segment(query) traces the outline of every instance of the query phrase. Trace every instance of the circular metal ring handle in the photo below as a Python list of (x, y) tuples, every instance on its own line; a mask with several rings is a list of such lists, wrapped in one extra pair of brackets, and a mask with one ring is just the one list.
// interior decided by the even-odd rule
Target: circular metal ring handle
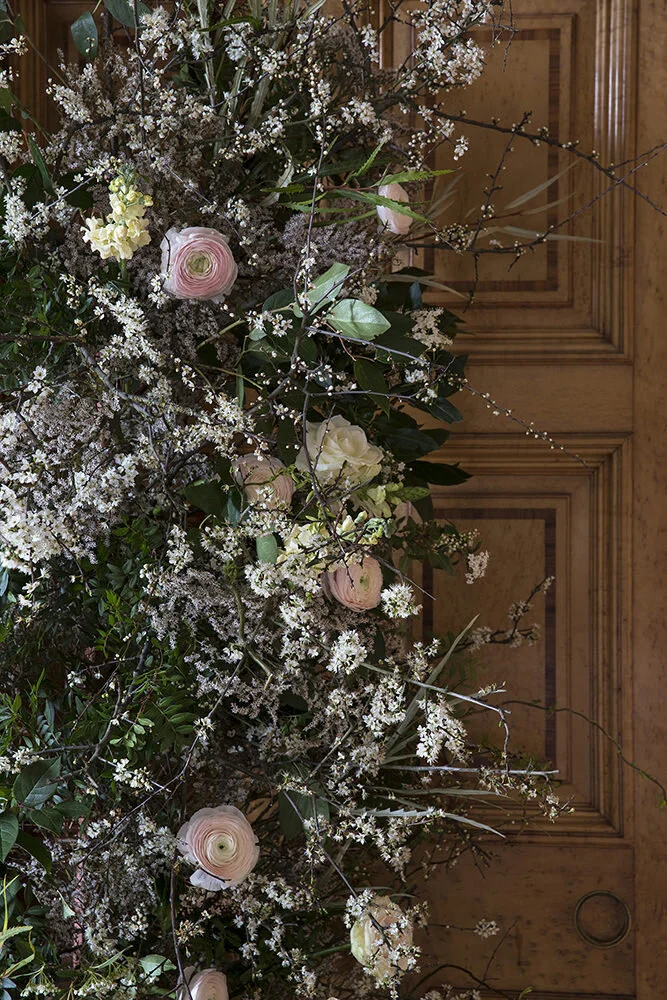
[[(574, 914), (574, 923), (576, 931), (583, 940), (594, 947), (603, 948), (610, 948), (620, 943), (628, 934), (631, 924), (630, 910), (624, 900), (614, 893), (608, 890), (596, 890), (585, 894), (577, 902)], [(623, 917), (620, 929), (611, 937), (603, 938), (595, 936), (581, 925), (581, 910), (590, 899), (602, 898), (612, 900), (622, 908)]]

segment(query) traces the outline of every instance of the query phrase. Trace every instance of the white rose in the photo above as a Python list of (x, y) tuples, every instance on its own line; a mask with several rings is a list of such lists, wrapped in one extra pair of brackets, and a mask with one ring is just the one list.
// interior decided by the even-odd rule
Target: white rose
[(321, 423), (307, 423), (306, 441), (296, 458), (296, 467), (303, 471), (309, 471), (309, 461), (321, 483), (331, 482), (339, 478), (348, 479), (358, 483), (373, 479), (379, 473), (383, 456), (382, 449), (369, 443), (365, 433), (361, 427), (352, 424), (340, 415), (335, 415)]
[(190, 878), (190, 884), (213, 891), (219, 891), (224, 888), (237, 885), (245, 879), (256, 866), (259, 856), (259, 846), (251, 825), (241, 811), (229, 804), (216, 807), (199, 809), (180, 829), (177, 836), (177, 845), (186, 860), (199, 867)]
[[(378, 205), (376, 210), (379, 219), (385, 228), (398, 235), (404, 235), (408, 233), (412, 223), (410, 216), (402, 214), (387, 206)], [(383, 185), (377, 190), (380, 196), (396, 202), (409, 203), (409, 195), (399, 183), (392, 183), (387, 185)]]
[(370, 902), (362, 914), (353, 925), (350, 932), (351, 952), (358, 962), (368, 968), (377, 979), (381, 981), (394, 976), (401, 971), (405, 971), (409, 965), (409, 956), (406, 952), (413, 944), (413, 928), (410, 919), (404, 915), (400, 907), (387, 896), (376, 896)]
[(268, 508), (282, 507), (290, 504), (294, 490), (294, 484), (288, 475), (284, 474), (286, 468), (279, 459), (271, 456), (259, 457), (253, 454), (238, 457), (232, 464), (232, 474), (235, 481), (243, 487), (250, 502), (259, 503)]
[(177, 995), (177, 1000), (228, 1000), (229, 996), (226, 977), (223, 973), (213, 969), (207, 969), (194, 974), (194, 967), (187, 967), (183, 972), (185, 983), (178, 988)]

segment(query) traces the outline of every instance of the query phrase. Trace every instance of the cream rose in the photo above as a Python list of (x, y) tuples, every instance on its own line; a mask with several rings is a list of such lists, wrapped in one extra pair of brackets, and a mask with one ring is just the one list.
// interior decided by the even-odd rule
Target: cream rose
[(190, 227), (179, 231), (172, 227), (161, 242), (162, 258), (161, 270), (164, 277), (164, 290), (176, 298), (208, 300), (219, 303), (229, 292), (237, 279), (238, 269), (226, 237), (217, 231), (206, 227)]
[(259, 846), (251, 825), (241, 811), (229, 804), (216, 807), (199, 809), (180, 829), (177, 836), (177, 844), (185, 859), (199, 868), (190, 878), (191, 884), (214, 891), (239, 884), (249, 875), (257, 863), (259, 856)]
[(248, 498), (253, 503), (260, 502), (265, 507), (272, 508), (290, 505), (294, 490), (294, 485), (290, 477), (284, 472), (285, 467), (279, 459), (271, 456), (260, 457), (251, 454), (238, 457), (232, 464), (232, 475), (237, 484), (243, 487)]
[(347, 608), (357, 611), (365, 611), (375, 607), (380, 603), (382, 587), (382, 573), (380, 565), (373, 557), (365, 556), (361, 563), (353, 563), (341, 566), (334, 571), (323, 574), (323, 590)]
[[(412, 223), (410, 216), (403, 214), (387, 206), (378, 205), (376, 209), (378, 217), (384, 228), (398, 235), (404, 235), (408, 233)], [(396, 202), (409, 203), (409, 196), (403, 187), (398, 183), (379, 186), (378, 192), (380, 196)]]
[(376, 896), (370, 902), (360, 917), (356, 920), (351, 929), (350, 936), (352, 954), (361, 964), (368, 968), (377, 979), (385, 980), (407, 969), (409, 964), (409, 957), (406, 952), (413, 944), (413, 928), (410, 919), (405, 916), (399, 906), (387, 896)]
[(183, 972), (185, 982), (180, 985), (177, 992), (177, 1000), (228, 1000), (229, 996), (226, 975), (214, 969), (206, 969), (198, 973), (194, 973), (194, 967), (187, 967)]
[(323, 483), (331, 482), (340, 477), (359, 482), (371, 480), (379, 473), (383, 456), (383, 450), (369, 442), (363, 429), (351, 423), (341, 415), (335, 415), (321, 423), (307, 423), (306, 440), (296, 459), (296, 467), (303, 471), (310, 471), (309, 461), (319, 480)]

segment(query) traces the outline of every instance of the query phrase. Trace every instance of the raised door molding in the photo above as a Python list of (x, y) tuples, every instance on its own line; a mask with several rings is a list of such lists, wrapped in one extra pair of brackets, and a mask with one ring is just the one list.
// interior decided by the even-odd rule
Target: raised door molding
[(597, 727), (568, 711), (548, 712), (525, 706), (512, 706), (514, 744), (555, 765), (560, 771), (562, 801), (573, 800), (574, 812), (553, 823), (540, 819), (539, 810), (509, 803), (503, 821), (497, 807), (479, 810), (493, 823), (502, 822), (506, 833), (522, 825), (522, 816), (531, 817), (530, 829), (521, 833), (521, 841), (547, 836), (551, 842), (565, 838), (627, 838), (632, 817), (625, 797), (628, 778), (619, 759), (615, 739), (631, 747), (629, 640), (630, 587), (621, 567), (630, 565), (630, 443), (627, 434), (564, 434), (563, 443), (587, 463), (538, 445), (522, 435), (456, 435), (451, 438), (442, 459), (459, 461), (474, 477), (457, 489), (434, 488), (435, 513), (465, 529), (477, 528), (492, 557), (486, 579), (465, 589), (425, 567), (421, 585), (435, 600), (425, 600), (423, 619), (425, 634), (456, 626), (483, 607), (488, 618), (478, 624), (502, 625), (510, 602), (524, 598), (529, 587), (548, 575), (556, 579), (546, 598), (538, 597), (528, 621), (538, 621), (543, 635), (535, 646), (517, 649), (482, 648), (480, 660), (488, 664), (480, 684), (506, 679), (509, 692), (520, 690), (522, 700), (537, 701), (550, 708), (570, 708), (596, 721)]
[[(552, 241), (525, 256), (509, 271), (510, 257), (482, 259), (474, 305), (465, 312), (466, 326), (456, 342), (473, 357), (488, 362), (519, 362), (553, 358), (562, 363), (627, 359), (631, 356), (633, 264), (631, 249), (634, 220), (634, 199), (619, 187), (602, 196), (612, 182), (582, 160), (543, 194), (542, 204), (570, 197), (573, 210), (589, 205), (567, 228), (580, 242)], [(533, 111), (532, 129), (547, 125), (552, 136), (563, 141), (579, 139), (582, 151), (596, 150), (603, 165), (624, 163), (634, 157), (636, 40), (634, 0), (521, 0), (513, 5), (517, 32), (507, 53), (503, 42), (489, 52), (486, 74), (469, 89), (451, 91), (447, 99), (454, 115), (463, 108), (469, 118), (484, 121), (495, 115), (502, 125), (511, 126), (526, 111)], [(446, 145), (436, 157), (433, 166), (460, 167), (459, 199), (440, 221), (459, 221), (468, 209), (479, 207), (487, 173), (493, 171), (508, 137), (461, 123), (456, 133), (468, 136), (471, 150), (455, 164)], [(516, 148), (523, 150), (521, 158), (510, 156), (504, 176), (505, 190), (493, 200), (497, 208), (555, 175), (574, 160), (568, 153), (516, 139)], [(472, 262), (449, 253), (419, 252), (414, 255), (415, 263), (428, 269), (461, 294), (468, 292), (472, 275)], [(512, 220), (515, 224), (541, 231), (568, 213), (567, 203), (521, 220)], [(384, 60), (397, 62), (403, 57), (409, 40), (408, 28), (400, 26), (385, 47)], [(428, 301), (460, 311), (465, 300), (434, 292)], [(488, 29), (476, 32), (481, 42), (491, 39)], [(618, 175), (636, 165), (630, 161)]]

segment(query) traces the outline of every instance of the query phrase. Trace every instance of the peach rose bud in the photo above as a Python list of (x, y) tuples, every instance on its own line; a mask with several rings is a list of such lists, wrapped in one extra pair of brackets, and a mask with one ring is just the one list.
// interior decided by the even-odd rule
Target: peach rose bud
[(172, 227), (161, 242), (162, 259), (161, 270), (164, 280), (164, 290), (176, 298), (207, 300), (219, 303), (229, 292), (237, 279), (238, 269), (226, 237), (217, 231), (206, 227), (190, 227), (179, 231)]
[(177, 992), (177, 1000), (228, 1000), (229, 996), (226, 975), (214, 969), (206, 969), (198, 973), (194, 973), (194, 967), (187, 967), (183, 972), (185, 982), (180, 985)]
[[(383, 226), (391, 232), (400, 235), (404, 235), (408, 233), (412, 223), (410, 216), (402, 214), (387, 206), (378, 205), (376, 210), (379, 219)], [(409, 203), (409, 195), (399, 183), (392, 183), (378, 187), (378, 194), (393, 201), (404, 203)]]
[(259, 846), (251, 825), (241, 811), (229, 804), (216, 807), (199, 809), (180, 829), (177, 836), (177, 845), (186, 860), (198, 867), (190, 878), (191, 884), (214, 892), (241, 883), (256, 866), (259, 856)]
[(327, 594), (349, 609), (357, 611), (364, 611), (374, 608), (380, 603), (382, 586), (382, 573), (380, 565), (373, 557), (365, 556), (362, 562), (342, 566), (332, 572), (328, 572), (323, 575), (323, 588)]
[(232, 462), (232, 476), (239, 486), (242, 486), (250, 503), (258, 503), (267, 508), (285, 507), (290, 504), (294, 491), (294, 485), (292, 479), (284, 473), (285, 467), (280, 460), (272, 456), (259, 457), (250, 453), (239, 457)]

